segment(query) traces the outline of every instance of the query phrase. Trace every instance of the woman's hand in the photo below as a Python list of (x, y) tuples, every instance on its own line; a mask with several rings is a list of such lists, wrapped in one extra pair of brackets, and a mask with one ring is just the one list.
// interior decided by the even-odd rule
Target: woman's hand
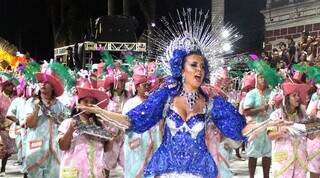
[(121, 130), (120, 129), (115, 127), (111, 125), (106, 121), (101, 119), (101, 118), (98, 117), (98, 119), (101, 123), (102, 124), (102, 128), (110, 132), (114, 138), (117, 137), (121, 134)]
[(33, 102), (34, 105), (36, 110), (39, 110), (40, 108), (40, 99), (38, 98), (36, 98)]
[(72, 119), (69, 126), (68, 131), (69, 133), (73, 133), (75, 131), (76, 127), (76, 121)]
[(266, 103), (265, 105), (260, 107), (260, 111), (263, 112), (267, 112), (269, 107), (268, 103), (267, 105)]
[(279, 134), (278, 132), (279, 138), (282, 138), (288, 136), (288, 134), (289, 132), (287, 127), (280, 127)]
[(94, 105), (90, 105), (86, 106), (87, 105), (80, 105), (82, 104), (76, 106), (76, 108), (80, 109), (82, 111), (84, 111), (92, 113), (97, 114), (101, 112), (101, 108), (98, 106)]

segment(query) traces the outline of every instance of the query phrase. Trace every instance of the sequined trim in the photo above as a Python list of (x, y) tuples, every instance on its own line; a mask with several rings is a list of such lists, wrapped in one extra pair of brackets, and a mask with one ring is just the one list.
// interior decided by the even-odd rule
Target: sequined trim
[(298, 152), (298, 147), (300, 143), (298, 139), (296, 138), (295, 137), (292, 141), (293, 151), (293, 158), (286, 162), (288, 163), (286, 164), (280, 169), (274, 172), (274, 177), (279, 177), (285, 173), (295, 161), (297, 161), (299, 165), (303, 168), (306, 173), (307, 169), (307, 166), (305, 162), (299, 157)]
[(286, 152), (277, 152), (273, 154), (272, 157), (273, 161), (275, 162), (279, 162), (287, 159), (288, 155), (288, 153)]
[(89, 178), (95, 178), (94, 173), (94, 141), (92, 140), (90, 140), (89, 149), (89, 168), (90, 174)]
[(62, 170), (61, 177), (64, 178), (78, 178), (79, 174), (79, 170), (76, 168), (63, 168)]
[(197, 176), (192, 174), (184, 173), (168, 173), (164, 174), (158, 177), (161, 178), (202, 178), (201, 176)]

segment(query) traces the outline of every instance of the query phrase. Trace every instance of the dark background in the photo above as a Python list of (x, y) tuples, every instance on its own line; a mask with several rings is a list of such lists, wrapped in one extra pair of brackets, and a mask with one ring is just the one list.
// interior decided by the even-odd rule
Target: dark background
[[(0, 0), (0, 36), (17, 46), (23, 53), (29, 52), (32, 57), (39, 60), (53, 58), (53, 47), (61, 46), (83, 40), (84, 35), (88, 33), (89, 19), (94, 19), (107, 14), (107, 0), (13, 0)], [(257, 52), (261, 51), (264, 37), (264, 17), (259, 11), (265, 8), (266, 0), (226, 0), (225, 19), (235, 25), (244, 37), (236, 44), (236, 52)], [(147, 24), (158, 18), (183, 7), (200, 8), (207, 10), (211, 10), (211, 0), (129, 0), (131, 15), (135, 17), (139, 23), (138, 27), (136, 31), (137, 40), (147, 27)], [(116, 0), (116, 4), (115, 13), (121, 15), (122, 10), (122, 0)]]

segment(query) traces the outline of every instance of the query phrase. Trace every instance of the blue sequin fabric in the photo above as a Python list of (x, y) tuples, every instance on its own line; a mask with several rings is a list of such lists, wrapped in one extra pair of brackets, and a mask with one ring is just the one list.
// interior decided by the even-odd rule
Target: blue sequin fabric
[[(170, 90), (168, 87), (164, 87), (152, 94), (146, 101), (127, 113), (131, 123), (130, 131), (141, 133), (149, 129), (164, 118), (165, 120), (165, 127), (163, 141), (161, 145), (155, 153), (145, 169), (145, 176), (159, 176), (166, 173), (186, 173), (196, 175), (205, 178), (216, 178), (218, 171), (214, 161), (209, 152), (205, 143), (205, 125), (210, 118), (222, 132), (226, 136), (236, 140), (243, 140), (247, 139), (240, 133), (246, 122), (233, 106), (221, 97), (216, 97), (212, 99), (210, 107), (205, 112), (192, 116), (186, 123), (170, 106), (170, 98), (171, 100)], [(169, 108), (167, 106), (169, 102)]]

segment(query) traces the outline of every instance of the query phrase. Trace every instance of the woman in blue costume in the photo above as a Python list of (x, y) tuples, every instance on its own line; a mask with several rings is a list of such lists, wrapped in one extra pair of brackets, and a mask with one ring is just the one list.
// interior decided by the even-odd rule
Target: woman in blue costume
[(178, 178), (215, 178), (218, 173), (216, 165), (207, 148), (205, 141), (205, 133), (206, 125), (211, 119), (225, 136), (235, 140), (243, 141), (247, 139), (240, 133), (246, 124), (244, 119), (233, 106), (220, 96), (216, 96), (209, 99), (200, 87), (204, 82), (208, 82), (209, 74), (209, 66), (205, 53), (198, 40), (191, 34), (186, 34), (182, 39), (174, 41), (179, 43), (185, 40), (195, 40), (190, 43), (188, 42), (181, 45), (171, 45), (172, 54), (169, 61), (172, 75), (168, 77), (164, 85), (150, 95), (148, 99), (130, 111), (125, 116), (95, 107), (77, 106), (80, 108), (100, 115), (110, 119), (119, 124), (128, 126), (127, 131), (142, 133), (156, 125), (160, 120), (164, 119), (165, 125), (164, 133), (161, 145), (153, 155), (144, 171), (145, 177), (152, 177), (167, 178), (171, 177)]
[[(201, 85), (207, 73), (206, 70), (207, 66), (204, 58), (200, 53), (194, 52), (187, 53), (181, 50), (174, 51), (180, 57), (182, 67), (172, 65), (172, 70), (179, 70), (181, 67), (180, 78), (169, 77), (165, 85), (155, 92), (143, 103), (132, 110), (125, 116), (114, 113), (94, 107), (90, 108), (83, 106), (78, 106), (79, 108), (84, 109), (107, 116), (116, 121), (130, 126), (128, 130), (140, 133), (144, 132), (151, 128), (164, 118), (166, 124), (162, 143), (158, 150), (154, 154), (145, 171), (145, 176), (155, 176), (166, 177), (169, 175), (175, 175), (184, 174), (182, 176), (212, 178), (217, 176), (217, 168), (207, 149), (205, 142), (205, 125), (210, 118), (222, 132), (226, 136), (236, 140), (245, 140), (241, 133), (242, 130), (245, 126), (245, 121), (233, 106), (220, 96), (217, 96), (211, 99), (207, 98), (200, 88)], [(189, 95), (196, 95), (197, 97), (194, 104), (189, 105), (187, 100)], [(184, 81), (182, 81), (182, 76), (184, 76)]]

